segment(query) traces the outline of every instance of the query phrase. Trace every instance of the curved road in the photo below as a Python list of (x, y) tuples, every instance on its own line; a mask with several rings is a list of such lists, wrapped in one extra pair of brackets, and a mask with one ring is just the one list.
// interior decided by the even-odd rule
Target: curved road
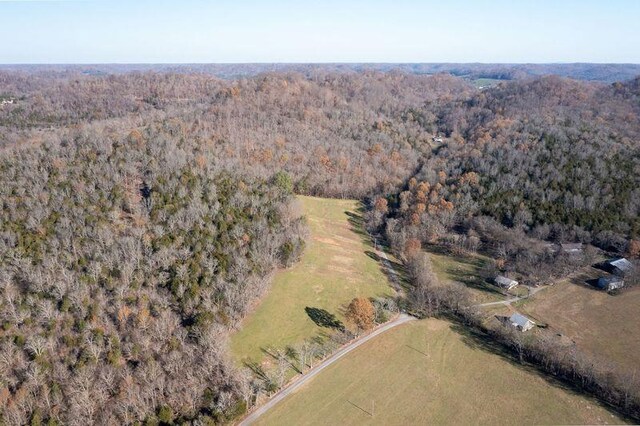
[(240, 426), (249, 425), (270, 409), (310, 380), (324, 369), (361, 345), (375, 337), (397, 326), (417, 319), (405, 314), (400, 314), (396, 319), (381, 326), (369, 334), (350, 343), (319, 364), (289, 386), (279, 391), (264, 404), (253, 411), (239, 423)]

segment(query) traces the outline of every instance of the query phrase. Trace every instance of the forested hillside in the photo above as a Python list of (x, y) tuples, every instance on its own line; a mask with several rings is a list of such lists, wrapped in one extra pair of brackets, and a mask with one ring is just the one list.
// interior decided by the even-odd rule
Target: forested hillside
[[(527, 238), (554, 241), (582, 241), (624, 254), (640, 230), (640, 103), (639, 80), (611, 84), (581, 82), (555, 77), (519, 80), (481, 91), (456, 76), (371, 72), (274, 73), (224, 81), (206, 74), (132, 73), (93, 76), (70, 72), (0, 72), (0, 98), (13, 100), (0, 106), (0, 408), (3, 422), (16, 425), (41, 420), (67, 424), (153, 422), (196, 419), (222, 422), (240, 414), (252, 400), (256, 385), (228, 362), (226, 337), (268, 288), (272, 270), (294, 263), (304, 248), (306, 229), (293, 197), (295, 193), (367, 200), (370, 230), (385, 234), (401, 257), (427, 242), (454, 235), (472, 248), (484, 244), (513, 258), (525, 259)], [(537, 257), (527, 265), (533, 270), (547, 258)]]
[[(480, 214), (490, 216), (507, 226), (529, 231), (538, 238), (559, 241), (576, 240), (623, 252), (626, 248), (626, 239), (637, 235), (640, 230), (640, 128), (637, 80), (611, 86), (593, 85), (552, 77), (501, 85), (494, 89), (479, 92), (470, 97), (449, 102), (431, 103), (417, 113), (411, 111), (409, 120), (419, 119), (425, 129), (442, 133), (446, 136), (425, 159), (424, 164), (414, 178), (426, 185), (423, 190), (431, 202), (416, 206), (413, 212), (423, 216), (423, 224), (429, 222), (434, 226), (453, 226), (466, 218)], [(431, 204), (439, 199), (450, 213), (435, 222)]]
[(288, 177), (277, 175), (269, 179), (248, 178), (212, 167), (211, 153), (194, 142), (156, 138), (151, 141), (135, 131), (124, 139), (97, 134), (93, 131), (66, 136), (42, 146), (6, 149), (0, 162), (0, 188), (3, 213), (0, 220), (0, 275), (2, 279), (2, 390), (4, 421), (19, 424), (37, 415), (76, 424), (126, 422), (143, 419), (162, 409), (191, 417), (202, 411), (222, 419), (236, 406), (242, 386), (225, 353), (226, 333), (265, 290), (273, 267), (293, 263), (304, 245), (304, 226), (293, 204)]

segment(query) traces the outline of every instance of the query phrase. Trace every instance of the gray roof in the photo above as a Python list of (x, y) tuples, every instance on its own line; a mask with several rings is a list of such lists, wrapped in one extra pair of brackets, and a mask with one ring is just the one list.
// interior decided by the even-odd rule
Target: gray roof
[(518, 285), (518, 282), (509, 278), (502, 276), (497, 276), (494, 280), (496, 284), (507, 287), (510, 286)]
[(529, 323), (533, 323), (533, 321), (532, 321), (523, 315), (519, 314), (520, 313), (515, 313), (509, 318), (512, 323), (518, 326), (523, 328), (524, 327)]
[(629, 261), (625, 258), (620, 258), (609, 261), (609, 264), (617, 268), (622, 271), (627, 271), (631, 269), (632, 265), (630, 261)]
[(578, 251), (582, 250), (582, 243), (562, 243), (561, 246), (562, 250), (567, 251)]

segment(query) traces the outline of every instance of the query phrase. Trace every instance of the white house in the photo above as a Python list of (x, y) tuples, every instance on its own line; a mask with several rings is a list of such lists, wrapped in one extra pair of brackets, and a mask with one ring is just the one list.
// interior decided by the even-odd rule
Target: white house
[(518, 313), (514, 313), (509, 319), (510, 324), (514, 327), (523, 332), (525, 332), (531, 329), (535, 326), (534, 322), (525, 316)]
[(516, 281), (503, 276), (498, 276), (494, 279), (494, 283), (499, 287), (509, 290), (518, 285), (520, 284)]

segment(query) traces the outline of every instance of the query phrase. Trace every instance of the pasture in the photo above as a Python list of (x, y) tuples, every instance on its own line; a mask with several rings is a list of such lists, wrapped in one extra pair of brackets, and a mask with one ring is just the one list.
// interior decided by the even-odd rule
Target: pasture
[(241, 329), (231, 337), (232, 354), (237, 361), (248, 360), (259, 362), (264, 358), (263, 349), (271, 347), (284, 348), (314, 337), (323, 332), (323, 328), (316, 325), (305, 309), (325, 310), (344, 322), (343, 310), (354, 297), (366, 297), (392, 295), (393, 291), (367, 236), (363, 233), (358, 212), (359, 202), (352, 200), (327, 199), (301, 196), (300, 200), (310, 228), (310, 237), (301, 260), (289, 269), (278, 271), (275, 276), (270, 291), (243, 323)]
[(381, 424), (592, 424), (622, 423), (621, 419), (590, 399), (579, 395), (530, 371), (480, 347), (477, 342), (453, 329), (451, 323), (441, 320), (429, 319), (405, 324), (368, 342), (328, 368), (320, 375), (261, 417), (256, 424), (265, 425), (295, 424), (302, 425), (338, 424), (342, 425)]
[(625, 291), (620, 294), (612, 295), (584, 284), (586, 279), (600, 275), (591, 270), (589, 275), (581, 275), (575, 278), (562, 281), (528, 299), (518, 309), (536, 319), (549, 325), (549, 330), (558, 333), (574, 341), (579, 348), (606, 362), (614, 362), (630, 372), (637, 371), (640, 375), (640, 288)]

